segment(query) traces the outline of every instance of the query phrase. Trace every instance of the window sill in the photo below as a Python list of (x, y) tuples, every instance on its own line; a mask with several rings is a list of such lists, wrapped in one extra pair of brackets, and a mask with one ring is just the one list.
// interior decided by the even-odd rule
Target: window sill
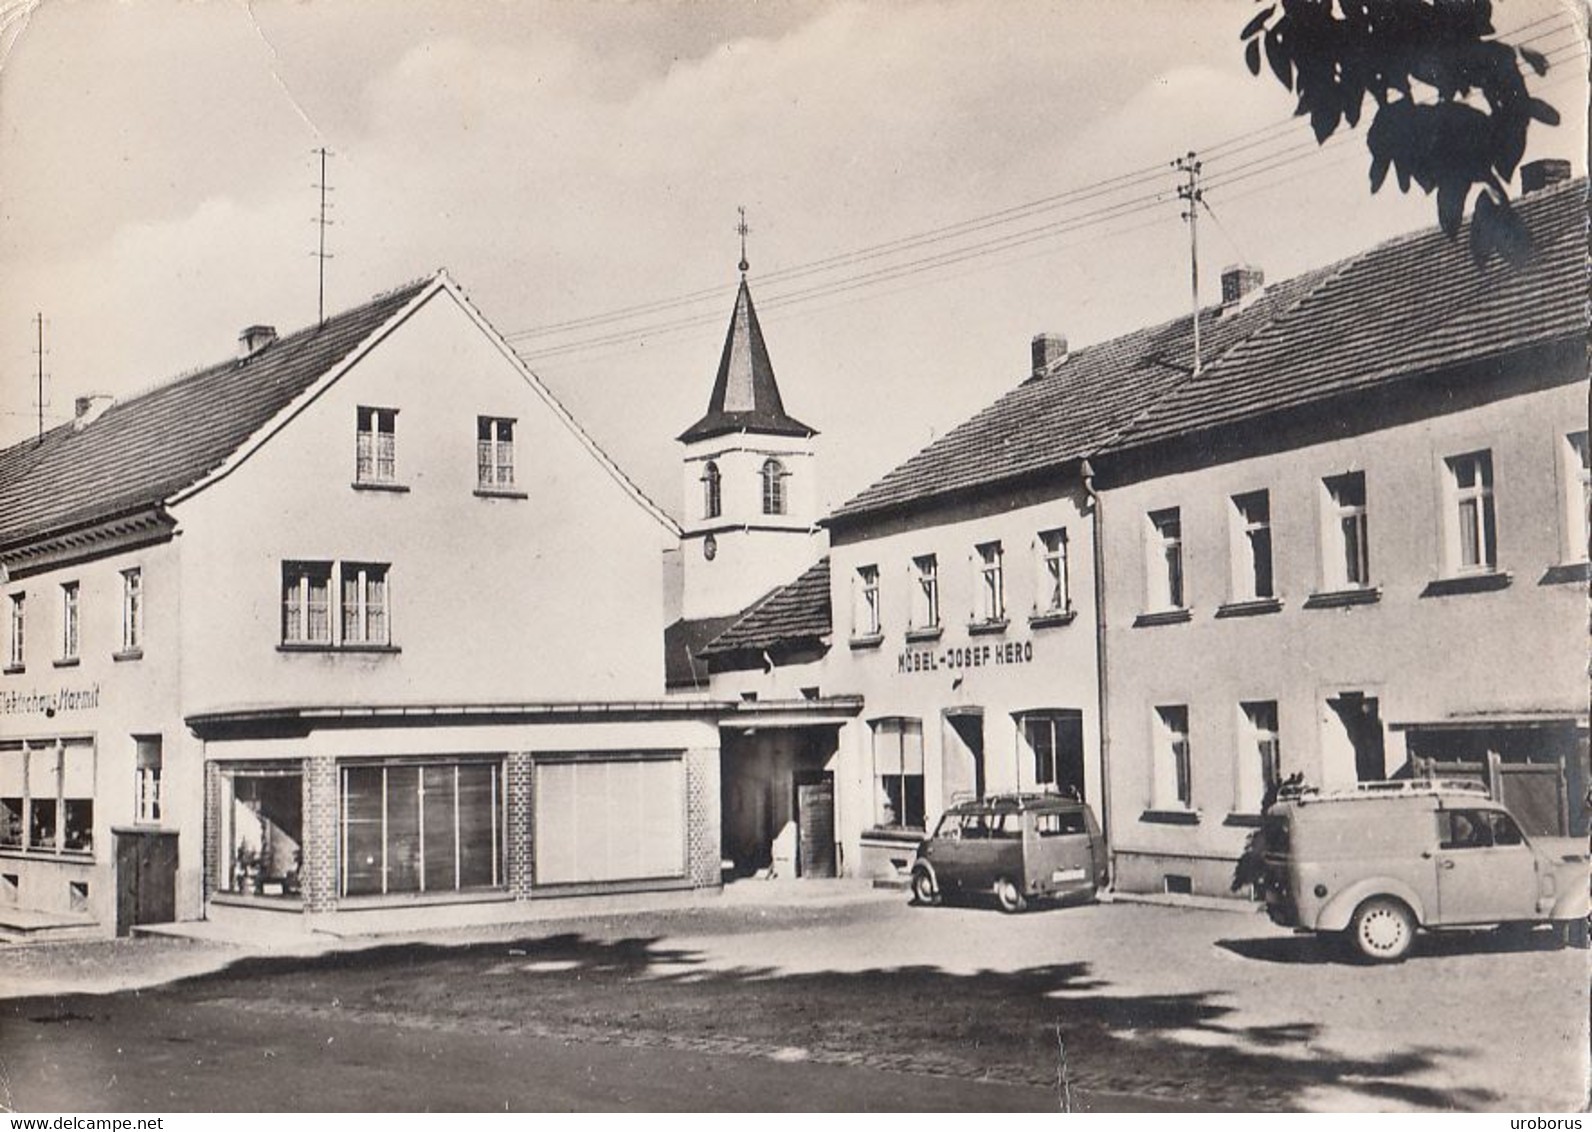
[(1186, 826), (1198, 825), (1201, 819), (1198, 811), (1188, 810), (1168, 810), (1148, 809), (1141, 813), (1139, 820), (1144, 823)]
[(1146, 627), (1182, 623), (1190, 621), (1192, 616), (1192, 610), (1188, 607), (1142, 613), (1137, 616), (1133, 623), (1133, 627)]
[(1265, 597), (1231, 602), (1220, 605), (1215, 612), (1215, 618), (1227, 618), (1263, 615), (1280, 612), (1283, 606), (1281, 599), (1274, 597)]
[(1585, 583), (1592, 579), (1592, 563), (1583, 561), (1579, 562), (1568, 562), (1550, 566), (1539, 581), (1540, 585), (1548, 585), (1574, 583)]
[(1303, 604), (1305, 609), (1339, 608), (1379, 602), (1382, 594), (1381, 588), (1377, 586), (1367, 586), (1339, 590), (1311, 593)]
[(1421, 592), (1420, 597), (1445, 596), (1495, 591), (1507, 588), (1512, 582), (1512, 574), (1507, 571), (1489, 571), (1431, 580)]
[(882, 633), (849, 638), (849, 647), (855, 651), (874, 649), (878, 648), (884, 639)]
[(25, 673), (26, 670), (25, 665), (7, 665), (0, 673), (7, 675), (16, 675)]
[(1235, 811), (1228, 814), (1222, 824), (1229, 827), (1258, 828), (1262, 825), (1262, 815), (1254, 812), (1243, 812)]
[(19, 846), (0, 846), (0, 857), (18, 859), (46, 859), (66, 863), (89, 865), (96, 863), (92, 848), (79, 850), (71, 849), (56, 850), (52, 848), (23, 848)]
[(400, 494), (407, 493), (411, 490), (409, 486), (397, 483), (374, 481), (356, 481), (352, 482), (350, 486), (357, 491), (362, 491)]
[(908, 827), (879, 827), (875, 826), (862, 831), (861, 838), (866, 841), (897, 843), (908, 843), (915, 845), (926, 837), (926, 830)]
[(969, 622), (967, 629), (970, 636), (1002, 634), (1007, 630), (1009, 623), (1006, 618), (992, 620)]
[(1065, 626), (1070, 624), (1077, 618), (1077, 611), (1069, 607), (1063, 610), (1048, 611), (1031, 615), (1028, 620), (1029, 628), (1036, 629)]
[(54, 668), (64, 668), (77, 667), (81, 662), (81, 657), (69, 657), (67, 658), (58, 658), (52, 661)]
[(131, 648), (133, 649), (122, 650), (112, 654), (113, 661), (118, 662), (125, 662), (141, 660), (144, 655), (142, 648)]
[(905, 640), (910, 643), (917, 643), (934, 641), (940, 639), (943, 634), (943, 626), (933, 626), (908, 630), (905, 634)]
[(521, 500), (528, 499), (528, 495), (525, 491), (510, 487), (500, 487), (478, 486), (473, 493), (476, 497), (485, 498), (514, 499)]
[(401, 652), (401, 647), (393, 645), (357, 645), (353, 644), (341, 645), (306, 643), (282, 643), (277, 646), (277, 651), (283, 653), (340, 654), (396, 654)]

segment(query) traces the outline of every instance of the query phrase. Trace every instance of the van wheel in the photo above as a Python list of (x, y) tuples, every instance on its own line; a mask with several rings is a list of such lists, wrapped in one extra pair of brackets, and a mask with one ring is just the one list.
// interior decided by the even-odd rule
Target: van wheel
[(927, 869), (918, 869), (912, 874), (911, 887), (912, 896), (914, 903), (927, 906), (933, 906), (940, 903), (940, 896), (933, 879)]
[(1003, 877), (995, 882), (995, 894), (1002, 910), (1008, 913), (1019, 913), (1025, 910), (1027, 906), (1027, 900), (1016, 883), (1009, 878)]
[(1364, 959), (1374, 962), (1397, 962), (1406, 957), (1413, 943), (1416, 927), (1414, 919), (1408, 908), (1400, 901), (1389, 897), (1374, 897), (1362, 903), (1356, 911), (1352, 921), (1349, 935), (1356, 952)]

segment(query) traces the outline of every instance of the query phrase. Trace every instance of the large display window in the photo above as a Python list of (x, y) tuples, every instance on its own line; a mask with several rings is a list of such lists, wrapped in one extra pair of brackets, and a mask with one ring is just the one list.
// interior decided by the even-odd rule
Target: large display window
[(222, 850), (221, 873), (215, 886), (222, 892), (253, 896), (298, 898), (300, 891), (300, 875), (303, 858), (303, 777), (299, 762), (223, 769), (219, 831)]
[(685, 775), (682, 757), (674, 755), (539, 759), (535, 774), (534, 859), (535, 879), (539, 885), (607, 882), (684, 876), (686, 828)]
[(341, 892), (348, 896), (451, 891), (497, 887), (502, 884), (503, 809), (501, 761), (452, 761), (346, 764), (341, 769)]

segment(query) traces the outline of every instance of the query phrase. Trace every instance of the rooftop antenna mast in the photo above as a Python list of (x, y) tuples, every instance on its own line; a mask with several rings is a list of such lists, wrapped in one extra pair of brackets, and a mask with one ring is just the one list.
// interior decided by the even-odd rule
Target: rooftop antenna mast
[(1200, 310), (1197, 235), (1197, 217), (1199, 208), (1203, 202), (1203, 191), (1199, 183), (1202, 164), (1193, 150), (1173, 163), (1174, 167), (1187, 178), (1185, 183), (1177, 188), (1178, 198), (1187, 202), (1188, 208), (1180, 214), (1188, 222), (1190, 239), (1192, 302), (1193, 306), (1193, 374), (1198, 375), (1201, 371), (1201, 340), (1199, 314)]
[(320, 167), (320, 180), (311, 187), (319, 189), (319, 215), (312, 220), (318, 228), (318, 250), (313, 253), (318, 262), (318, 324), (324, 324), (325, 262), (333, 256), (326, 251), (326, 230), (333, 222), (327, 216), (329, 205), (326, 195), (331, 191), (327, 177), (327, 162), (330, 152), (323, 146), (311, 151), (319, 155)]
[(740, 238), (740, 253), (739, 269), (743, 278), (750, 267), (747, 258), (746, 238), (751, 230), (746, 223), (746, 210), (743, 205), (737, 207), (739, 218), (736, 230)]
[(42, 312), (38, 312), (34, 320), (37, 332), (37, 376), (38, 390), (37, 397), (38, 415), (37, 426), (38, 430), (37, 437), (38, 442), (42, 442), (44, 431), (44, 413), (46, 405), (44, 395), (44, 382), (45, 378), (44, 363), (45, 350), (43, 333), (45, 320)]

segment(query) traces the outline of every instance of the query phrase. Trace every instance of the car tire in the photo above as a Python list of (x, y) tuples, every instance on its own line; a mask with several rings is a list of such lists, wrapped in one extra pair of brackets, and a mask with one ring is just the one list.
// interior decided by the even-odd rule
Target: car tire
[(1008, 877), (1002, 877), (995, 882), (994, 891), (1002, 911), (1012, 914), (1019, 913), (1025, 910), (1027, 906), (1027, 900), (1018, 885)]
[(1413, 944), (1416, 931), (1416, 922), (1408, 907), (1402, 901), (1389, 897), (1373, 897), (1360, 904), (1352, 919), (1349, 934), (1351, 944), (1358, 957), (1370, 962), (1389, 963), (1401, 961), (1407, 956)]
[(911, 879), (911, 891), (913, 903), (924, 906), (934, 906), (940, 903), (941, 897), (931, 873), (926, 869), (918, 869), (913, 872)]

